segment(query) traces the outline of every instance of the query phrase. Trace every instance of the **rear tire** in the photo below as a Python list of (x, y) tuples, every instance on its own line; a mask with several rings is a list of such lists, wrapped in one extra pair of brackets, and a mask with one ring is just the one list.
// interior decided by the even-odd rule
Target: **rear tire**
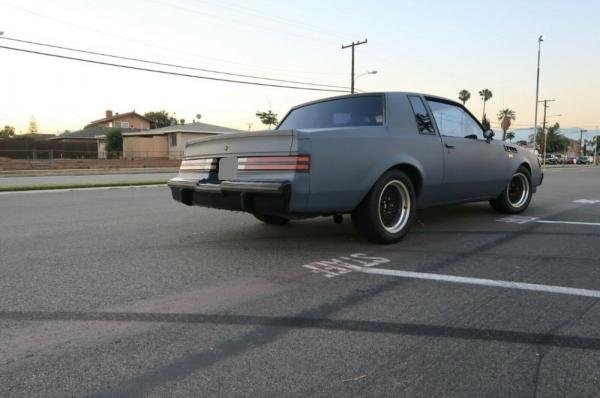
[(352, 223), (361, 235), (374, 242), (388, 244), (400, 241), (407, 233), (414, 219), (416, 212), (416, 196), (412, 182), (405, 173), (399, 170), (389, 170), (375, 184), (361, 203), (352, 213)]
[(511, 214), (519, 214), (526, 210), (531, 200), (533, 192), (532, 188), (531, 175), (528, 169), (522, 166), (521, 166), (516, 172), (507, 186), (497, 198), (491, 199), (489, 203), (494, 210), (500, 213)]
[(265, 215), (253, 214), (255, 218), (256, 218), (264, 223), (272, 225), (283, 225), (287, 224), (290, 220), (290, 219), (284, 217), (273, 215)]

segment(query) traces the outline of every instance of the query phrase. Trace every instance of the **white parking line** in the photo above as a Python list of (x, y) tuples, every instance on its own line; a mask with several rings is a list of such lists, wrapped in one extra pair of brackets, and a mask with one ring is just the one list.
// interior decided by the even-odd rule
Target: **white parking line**
[(534, 222), (548, 224), (562, 224), (581, 225), (600, 226), (600, 223), (589, 222), (585, 222), (565, 221), (561, 221), (555, 220), (557, 221), (551, 220), (538, 220)]
[(466, 277), (438, 274), (405, 271), (389, 269), (357, 267), (353, 267), (354, 271), (370, 274), (374, 274), (407, 278), (438, 281), (443, 282), (465, 284), (512, 289), (532, 291), (589, 297), (600, 298), (600, 291), (593, 290), (547, 285), (535, 284), (507, 281)]
[(574, 200), (573, 203), (591, 204), (593, 204), (600, 203), (600, 200), (596, 199), (577, 199), (579, 200)]

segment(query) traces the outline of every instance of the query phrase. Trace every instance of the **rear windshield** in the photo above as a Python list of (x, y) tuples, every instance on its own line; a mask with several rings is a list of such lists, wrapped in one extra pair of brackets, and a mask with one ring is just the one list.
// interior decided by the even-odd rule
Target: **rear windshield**
[(289, 113), (277, 129), (304, 129), (361, 126), (379, 126), (383, 125), (383, 96), (359, 96), (326, 101), (308, 105), (296, 109)]

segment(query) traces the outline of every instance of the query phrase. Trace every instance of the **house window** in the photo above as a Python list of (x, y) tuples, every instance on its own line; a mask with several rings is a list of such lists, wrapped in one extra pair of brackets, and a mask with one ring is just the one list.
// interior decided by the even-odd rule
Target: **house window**
[(120, 127), (123, 128), (129, 128), (130, 124), (129, 126), (129, 122), (120, 122)]
[(177, 137), (176, 133), (172, 133), (171, 135), (170, 133), (170, 145), (173, 146), (177, 146)]

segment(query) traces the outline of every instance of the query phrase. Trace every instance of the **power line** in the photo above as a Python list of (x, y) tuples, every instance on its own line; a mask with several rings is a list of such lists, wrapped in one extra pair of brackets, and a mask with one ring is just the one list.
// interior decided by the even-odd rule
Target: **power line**
[(107, 57), (145, 63), (171, 67), (185, 69), (200, 71), (218, 74), (241, 77), (288, 83), (335, 88), (346, 89), (348, 87), (334, 85), (288, 80), (272, 78), (260, 76), (234, 73), (202, 68), (167, 63), (123, 56), (105, 53), (62, 46), (26, 40), (0, 36), (0, 39), (13, 41), (23, 43), (52, 48), (82, 53)]
[(302, 90), (349, 93), (347, 90), (325, 89), (310, 87), (290, 86), (265, 83), (236, 80), (188, 74), (154, 69), (131, 66), (87, 59), (49, 53), (12, 47), (6, 46), (0, 46), (0, 48), (34, 54), (58, 58), (89, 63), (135, 70), (178, 76), (209, 80), (250, 85), (293, 89)]
[(200, 54), (174, 49), (122, 36), (101, 30), (78, 24), (34, 11), (21, 7), (6, 3), (0, 1), (0, 5), (7, 7), (58, 23), (98, 34), (107, 36), (132, 43), (169, 52), (211, 60), (217, 62), (231, 64), (248, 67), (293, 73), (316, 74), (326, 75), (331, 74), (340, 75), (340, 73), (316, 72), (283, 69), (243, 63), (216, 58)]
[(196, 0), (196, 2), (200, 2), (211, 5), (216, 6), (235, 11), (263, 19), (268, 19), (281, 24), (289, 25), (290, 23), (301, 27), (305, 27), (309, 29), (323, 34), (323, 33), (337, 36), (341, 38), (344, 37), (341, 33), (315, 25), (284, 17), (273, 15), (266, 15), (261, 9), (261, 11), (245, 6), (225, 1), (218, 1)]
[[(157, 0), (147, 0), (147, 1), (180, 10), (193, 13), (207, 17), (209, 17), (214, 20), (216, 19), (220, 22), (231, 22), (226, 20), (222, 21), (220, 15), (211, 14), (191, 8), (179, 5), (164, 2)], [(278, 30), (278, 34), (282, 34), (290, 36), (302, 38), (308, 40), (315, 42), (324, 43), (329, 43), (331, 46), (334, 42), (330, 40), (326, 40), (322, 38), (312, 37), (289, 31), (282, 30)], [(271, 33), (274, 31), (270, 28), (262, 25), (251, 24), (246, 21), (242, 25), (238, 24), (233, 25), (238, 29), (241, 28), (246, 28), (257, 29), (265, 31)]]

